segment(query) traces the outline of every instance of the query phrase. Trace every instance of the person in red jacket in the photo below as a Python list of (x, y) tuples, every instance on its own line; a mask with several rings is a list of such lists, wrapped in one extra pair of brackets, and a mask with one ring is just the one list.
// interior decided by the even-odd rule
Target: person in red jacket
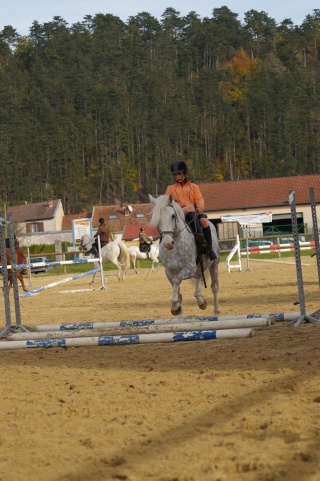
[(175, 161), (171, 166), (171, 171), (174, 177), (174, 184), (167, 187), (165, 195), (172, 195), (174, 199), (182, 208), (184, 212), (186, 220), (192, 231), (195, 236), (196, 240), (199, 244), (203, 244), (205, 239), (207, 246), (207, 253), (210, 260), (217, 258), (217, 254), (212, 247), (212, 237), (209, 222), (206, 215), (203, 213), (204, 209), (204, 200), (200, 190), (199, 186), (188, 180), (186, 176), (188, 171), (187, 165), (182, 161)]

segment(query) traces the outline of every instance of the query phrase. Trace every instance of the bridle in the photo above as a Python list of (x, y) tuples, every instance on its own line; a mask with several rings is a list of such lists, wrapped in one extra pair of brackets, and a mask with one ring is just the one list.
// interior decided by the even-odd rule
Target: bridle
[(188, 224), (184, 222), (184, 227), (179, 230), (178, 225), (177, 218), (178, 220), (178, 215), (173, 205), (169, 205), (173, 210), (174, 212), (172, 216), (172, 217), (174, 220), (174, 229), (172, 230), (168, 230), (162, 231), (158, 226), (158, 228), (161, 238), (165, 235), (169, 235), (171, 236), (173, 240), (178, 237), (181, 232), (186, 228), (188, 228)]
[(83, 244), (83, 237), (80, 241), (79, 248), (80, 250), (85, 249), (88, 244), (94, 239), (92, 238), (93, 239), (89, 239), (89, 241), (85, 244)]

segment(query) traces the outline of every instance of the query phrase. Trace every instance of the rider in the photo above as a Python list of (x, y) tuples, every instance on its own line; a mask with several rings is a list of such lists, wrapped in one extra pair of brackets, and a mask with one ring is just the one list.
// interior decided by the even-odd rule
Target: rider
[(109, 232), (107, 226), (106, 226), (104, 218), (100, 218), (99, 221), (99, 226), (97, 231), (95, 235), (94, 234), (95, 239), (94, 243), (93, 243), (91, 248), (87, 253), (87, 254), (91, 253), (95, 256), (98, 256), (98, 236), (100, 236), (100, 244), (101, 248), (107, 244), (108, 244), (109, 240)]
[(150, 252), (150, 245), (152, 242), (152, 237), (147, 236), (145, 233), (145, 228), (143, 227), (140, 228), (139, 237), (139, 248), (140, 252), (142, 252), (147, 253), (147, 257), (148, 257), (148, 252)]
[(191, 183), (186, 177), (188, 170), (187, 165), (182, 161), (176, 160), (171, 166), (171, 171), (175, 180), (174, 184), (167, 187), (165, 195), (172, 195), (174, 199), (182, 208), (185, 215), (186, 221), (191, 229), (198, 243), (203, 244), (205, 239), (207, 246), (207, 253), (210, 260), (217, 258), (217, 254), (212, 247), (212, 237), (209, 222), (206, 215), (203, 214), (204, 208), (204, 199), (197, 184)]

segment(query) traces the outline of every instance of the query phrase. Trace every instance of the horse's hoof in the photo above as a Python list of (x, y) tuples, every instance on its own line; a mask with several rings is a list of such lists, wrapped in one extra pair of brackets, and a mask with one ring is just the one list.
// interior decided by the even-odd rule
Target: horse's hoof
[(181, 307), (181, 306), (176, 310), (171, 309), (172, 316), (173, 315), (175, 316), (178, 315), (182, 312)]
[(207, 302), (205, 299), (205, 302), (201, 305), (199, 305), (199, 307), (201, 310), (205, 310), (207, 307)]

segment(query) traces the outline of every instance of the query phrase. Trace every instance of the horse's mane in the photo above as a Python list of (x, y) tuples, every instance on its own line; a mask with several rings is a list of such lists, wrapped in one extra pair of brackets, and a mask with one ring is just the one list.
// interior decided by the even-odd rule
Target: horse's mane
[(156, 200), (156, 202), (153, 207), (152, 213), (152, 217), (150, 221), (150, 225), (155, 225), (159, 224), (161, 216), (163, 211), (168, 205), (172, 205), (179, 216), (183, 221), (185, 218), (182, 208), (173, 200), (171, 196), (164, 195), (160, 195)]

